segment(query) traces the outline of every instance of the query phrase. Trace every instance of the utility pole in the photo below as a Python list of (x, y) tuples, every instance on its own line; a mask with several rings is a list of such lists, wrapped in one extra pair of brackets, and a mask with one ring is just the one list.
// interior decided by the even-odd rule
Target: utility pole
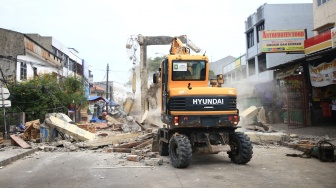
[[(113, 89), (112, 91), (113, 86), (109, 86), (111, 87), (109, 88), (110, 90), (110, 101), (113, 100)], [(113, 85), (113, 81), (112, 84)]]
[[(106, 99), (108, 99), (108, 93), (109, 89), (108, 91), (109, 87), (108, 83), (109, 73), (109, 64), (107, 64), (107, 70), (106, 83)], [(106, 106), (106, 112), (108, 109), (107, 104)]]

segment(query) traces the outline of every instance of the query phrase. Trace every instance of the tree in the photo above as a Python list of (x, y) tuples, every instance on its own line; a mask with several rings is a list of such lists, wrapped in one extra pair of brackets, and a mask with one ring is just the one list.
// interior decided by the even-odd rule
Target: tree
[(156, 57), (153, 59), (151, 58), (147, 59), (147, 69), (149, 74), (151, 74), (157, 71), (158, 71), (159, 68), (161, 63), (165, 57), (166, 56), (161, 56), (163, 57)]
[[(148, 58), (147, 61), (147, 68), (148, 76), (150, 77), (154, 72), (158, 71), (159, 68), (161, 63), (165, 57), (166, 56), (160, 56), (162, 57)], [(131, 69), (129, 70), (130, 74), (129, 81), (125, 84), (131, 86), (132, 84), (132, 74), (133, 70)], [(141, 65), (137, 65), (135, 68), (136, 73), (139, 74), (140, 66)]]
[(29, 117), (28, 120), (41, 119), (39, 120), (44, 121), (44, 117), (46, 113), (58, 112), (67, 113), (69, 104), (74, 101), (78, 105), (80, 104), (84, 106), (86, 105), (85, 102), (87, 100), (85, 96), (84, 89), (81, 78), (77, 77), (73, 77), (61, 78), (58, 82), (57, 75), (53, 74), (45, 74), (35, 77), (23, 82), (17, 82), (9, 84), (9, 89), (11, 94), (10, 98), (12, 105), (12, 112), (26, 112), (27, 116)]

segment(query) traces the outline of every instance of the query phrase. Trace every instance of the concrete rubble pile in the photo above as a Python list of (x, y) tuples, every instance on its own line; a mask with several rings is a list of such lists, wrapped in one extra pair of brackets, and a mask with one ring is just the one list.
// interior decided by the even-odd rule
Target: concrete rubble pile
[[(22, 148), (37, 148), (44, 152), (72, 152), (89, 150), (97, 152), (110, 153), (120, 153), (122, 159), (135, 162), (142, 162), (146, 165), (153, 166), (162, 164), (164, 162), (158, 156), (158, 152), (151, 152), (152, 140), (154, 134), (152, 128), (145, 128), (135, 123), (134, 119), (130, 116), (118, 119), (108, 115), (106, 118), (107, 122), (89, 123), (81, 122), (77, 124), (72, 121), (66, 114), (58, 113), (51, 113), (46, 115), (45, 120), (41, 125), (38, 120), (29, 122), (29, 126), (25, 126), (31, 130), (29, 135), (26, 131), (12, 135), (12, 145), (20, 146)], [(37, 128), (37, 124), (39, 127), (39, 136), (37, 137), (31, 134), (33, 128)]]
[[(336, 140), (327, 136), (310, 136), (306, 135), (304, 136), (296, 134), (287, 134), (281, 131), (276, 130), (268, 124), (267, 116), (263, 107), (258, 108), (254, 106), (251, 106), (240, 114), (240, 120), (239, 124), (244, 130), (245, 134), (247, 134), (252, 142), (257, 145), (263, 145), (267, 144), (278, 145), (286, 146), (304, 152), (300, 155), (294, 154), (289, 154), (286, 156), (291, 156), (308, 158), (310, 157), (321, 158), (321, 154), (319, 154), (319, 150), (321, 153), (321, 149), (325, 148), (329, 149), (331, 157), (324, 157), (323, 161), (327, 161), (329, 160), (334, 162), (336, 158), (332, 157), (334, 152), (333, 152), (336, 148), (331, 142)], [(322, 143), (325, 145), (318, 145)]]
[(267, 117), (265, 111), (266, 110), (262, 107), (251, 106), (240, 114), (240, 119), (239, 126), (241, 126), (244, 132), (249, 136), (251, 141), (255, 144), (265, 144), (263, 143), (269, 144), (273, 144), (278, 145), (288, 140), (289, 139), (288, 135), (282, 132), (274, 130), (272, 126), (268, 123)]

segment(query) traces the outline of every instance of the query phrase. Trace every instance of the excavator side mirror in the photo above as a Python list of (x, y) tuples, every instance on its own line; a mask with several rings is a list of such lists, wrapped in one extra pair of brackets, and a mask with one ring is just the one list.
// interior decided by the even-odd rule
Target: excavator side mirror
[(153, 83), (155, 83), (155, 84), (160, 82), (160, 72), (157, 72), (153, 74)]

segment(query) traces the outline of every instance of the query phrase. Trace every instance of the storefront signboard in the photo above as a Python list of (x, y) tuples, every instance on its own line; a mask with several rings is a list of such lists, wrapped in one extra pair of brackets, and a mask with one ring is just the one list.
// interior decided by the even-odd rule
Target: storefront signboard
[(305, 30), (263, 30), (265, 31), (260, 31), (261, 39), (262, 52), (268, 53), (287, 52), (294, 52), (292, 51), (299, 52), (297, 51), (303, 52), (305, 48), (304, 47), (304, 41), (306, 38), (306, 34)]
[(300, 65), (301, 64), (297, 64), (295, 65), (281, 69), (281, 70), (276, 72), (276, 79), (282, 79), (286, 77), (291, 76)]
[(332, 62), (328, 63), (323, 63), (315, 67), (310, 65), (309, 66), (310, 77), (311, 83), (313, 87), (321, 87), (333, 84), (336, 84), (336, 60), (335, 58)]

